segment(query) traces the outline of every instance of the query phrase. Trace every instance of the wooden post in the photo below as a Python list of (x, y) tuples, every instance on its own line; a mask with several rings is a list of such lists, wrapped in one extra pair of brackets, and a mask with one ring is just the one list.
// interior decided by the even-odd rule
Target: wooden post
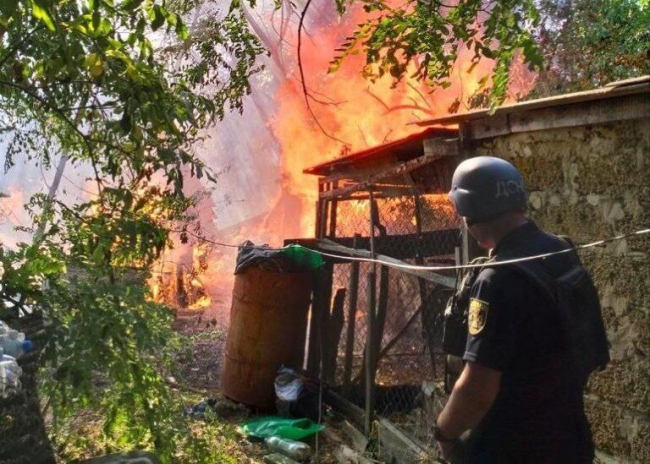
[(324, 355), (323, 368), (323, 376), (326, 382), (330, 384), (335, 384), (335, 378), (338, 353), (338, 347), (340, 342), (341, 334), (344, 322), (344, 305), (347, 290), (344, 288), (338, 288), (335, 294), (328, 324), (328, 335), (325, 339), (325, 345), (323, 348)]
[[(313, 293), (313, 299), (311, 307), (311, 315), (309, 319), (307, 359), (306, 364), (307, 371), (318, 375), (321, 356), (321, 348), (322, 340), (321, 335), (324, 310), (324, 296), (323, 289), (326, 284), (326, 278), (328, 267), (326, 264), (320, 271), (316, 271), (316, 276)], [(328, 200), (322, 199), (319, 194), (319, 199), (317, 205), (316, 236), (320, 239), (324, 239), (327, 221), (327, 208)], [(319, 190), (321, 193), (326, 190), (327, 186), (325, 183), (319, 183)]]
[[(318, 339), (319, 347), (318, 351), (319, 355), (318, 359), (320, 367), (319, 374), (324, 375), (323, 368), (325, 360), (324, 356), (328, 353), (328, 348), (323, 346), (328, 342), (330, 330), (330, 322), (332, 298), (333, 269), (334, 265), (330, 262), (326, 262), (322, 269), (324, 269), (321, 290), (321, 316), (319, 320), (319, 326)], [(327, 206), (325, 213), (322, 233), (324, 238), (329, 226), (333, 223), (335, 214), (335, 206), (332, 201), (327, 201)]]
[(365, 357), (365, 416), (364, 429), (366, 437), (370, 436), (372, 425), (374, 418), (374, 382), (375, 376), (374, 363), (374, 355), (375, 351), (374, 346), (375, 332), (374, 328), (375, 284), (376, 276), (374, 271), (370, 271), (367, 276), (368, 301), (367, 306), (367, 329)]
[(322, 204), (325, 200), (322, 197), (325, 187), (323, 182), (319, 179), (318, 186), (318, 191), (319, 193), (318, 198), (315, 203), (315, 216), (316, 214), (314, 237), (318, 238), (322, 238), (321, 233), (322, 228), (321, 224), (323, 220), (322, 213), (323, 215)]
[(321, 323), (323, 312), (323, 292), (322, 290), (324, 283), (326, 271), (325, 266), (320, 271), (315, 271), (316, 275), (313, 292), (313, 299), (311, 309), (311, 316), (309, 320), (309, 329), (308, 346), (306, 367), (307, 371), (315, 375), (319, 374), (319, 360), (321, 356), (321, 341), (320, 337), (321, 331)]
[[(354, 260), (351, 264), (350, 275), (349, 295), (347, 321), (346, 338), (343, 379), (343, 394), (346, 398), (349, 394), (349, 392), (354, 352), (354, 343), (356, 318), (358, 295), (359, 271), (359, 262)], [(353, 240), (353, 248), (357, 249), (357, 241), (359, 238), (359, 234), (355, 234)]]
[[(372, 429), (372, 425), (374, 418), (374, 384), (375, 374), (374, 365), (375, 321), (375, 288), (376, 264), (373, 263), (372, 268), (367, 277), (367, 287), (368, 291), (367, 302), (367, 331), (365, 357), (365, 417), (364, 430), (366, 437), (369, 437)], [(374, 198), (372, 186), (369, 186), (370, 203), (370, 246), (371, 258), (375, 259), (375, 242), (374, 238), (375, 218), (372, 210), (373, 206)]]
[[(329, 229), (328, 236), (333, 239), (336, 235), (337, 217), (337, 210), (338, 202), (334, 199), (330, 201), (330, 212)], [(331, 189), (338, 189), (338, 181), (334, 181)]]
[[(320, 375), (321, 371), (320, 367), (323, 360), (323, 344), (327, 340), (330, 306), (333, 265), (327, 261), (317, 276), (314, 291), (314, 297), (309, 325), (309, 345), (307, 359), (307, 370), (312, 373)], [(327, 213), (331, 213), (331, 201), (320, 197), (319, 205), (318, 238), (324, 239), (330, 223), (331, 219)], [(331, 187), (328, 182), (322, 186), (323, 190), (327, 190)]]
[(321, 200), (316, 200), (314, 204), (316, 220), (315, 218), (315, 224), (314, 237), (318, 238), (319, 237), (320, 225), (320, 204)]
[(374, 363), (373, 370), (376, 372), (380, 358), (380, 353), (387, 312), (388, 300), (389, 268), (386, 266), (381, 266), (379, 274), (379, 294), (377, 304), (377, 310), (374, 331), (375, 329), (374, 346), (374, 354), (372, 359)]
[[(421, 318), (422, 330), (426, 336), (427, 346), (429, 352), (433, 379), (436, 379), (436, 370), (434, 348), (434, 325), (435, 316), (430, 306), (430, 299), (427, 295), (426, 290), (426, 283), (423, 278), (418, 278), (419, 291), (421, 300)], [(416, 228), (419, 240), (418, 244), (420, 244), (422, 232), (421, 198), (419, 192), (414, 192)], [(415, 260), (416, 264), (423, 265), (423, 258), (418, 250)]]
[[(376, 372), (378, 366), (380, 350), (382, 342), (388, 303), (389, 267), (381, 265), (379, 273), (379, 293), (377, 305), (374, 331), (375, 329), (374, 342), (373, 347), (374, 351), (372, 359), (374, 364), (373, 367), (373, 372)], [(381, 224), (378, 208), (376, 200), (372, 199), (371, 204), (373, 221), (374, 225), (379, 231), (379, 237), (384, 238), (387, 234), (387, 228)]]

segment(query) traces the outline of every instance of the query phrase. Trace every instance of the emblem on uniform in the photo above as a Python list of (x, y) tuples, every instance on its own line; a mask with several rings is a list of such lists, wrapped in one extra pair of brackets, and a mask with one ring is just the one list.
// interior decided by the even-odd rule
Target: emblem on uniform
[(486, 324), (489, 306), (488, 303), (471, 297), (469, 306), (468, 331), (470, 335), (477, 335), (483, 330)]

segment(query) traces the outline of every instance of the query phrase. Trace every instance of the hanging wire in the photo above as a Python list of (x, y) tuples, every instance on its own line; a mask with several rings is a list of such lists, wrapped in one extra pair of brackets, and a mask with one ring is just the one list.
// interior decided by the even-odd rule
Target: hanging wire
[[(399, 269), (403, 269), (427, 271), (436, 271), (459, 270), (488, 267), (496, 267), (503, 266), (515, 263), (524, 262), (546, 258), (552, 256), (604, 245), (604, 244), (650, 233), (650, 228), (648, 228), (599, 240), (557, 251), (513, 259), (496, 262), (481, 263), (449, 266), (436, 266), (414, 265), (403, 263), (398, 263), (386, 261), (381, 258), (370, 258), (344, 255), (326, 252), (306, 247), (304, 247), (312, 252), (317, 253), (323, 256), (341, 260), (371, 263), (375, 263)], [(196, 236), (201, 240), (215, 245), (234, 248), (243, 249), (257, 248), (272, 251), (280, 251), (286, 248), (271, 247), (266, 245), (259, 246), (253, 245), (233, 245), (211, 240), (206, 238)]]

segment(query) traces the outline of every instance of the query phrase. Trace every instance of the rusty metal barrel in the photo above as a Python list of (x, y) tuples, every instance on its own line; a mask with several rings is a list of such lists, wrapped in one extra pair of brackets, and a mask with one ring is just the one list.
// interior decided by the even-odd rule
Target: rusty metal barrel
[(300, 368), (303, 364), (308, 314), (314, 277), (313, 272), (294, 272), (290, 273), (272, 272), (260, 268), (252, 267), (235, 276), (229, 328), (227, 338), (221, 389), (224, 396), (241, 403), (267, 410), (275, 406), (274, 380), (280, 364)]

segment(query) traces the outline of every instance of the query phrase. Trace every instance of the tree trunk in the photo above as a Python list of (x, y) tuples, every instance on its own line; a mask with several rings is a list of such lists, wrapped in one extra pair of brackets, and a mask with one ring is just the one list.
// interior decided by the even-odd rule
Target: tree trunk
[(43, 342), (43, 327), (42, 314), (34, 313), (25, 317), (5, 321), (11, 327), (22, 332), (35, 343), (32, 351), (23, 355), (17, 361), (23, 371), (21, 378), (22, 387), (20, 391), (10, 395), (6, 398), (0, 398), (0, 464), (48, 464), (56, 462), (54, 452), (49, 441), (41, 411), (41, 406), (38, 395), (36, 376), (38, 368), (38, 361)]

